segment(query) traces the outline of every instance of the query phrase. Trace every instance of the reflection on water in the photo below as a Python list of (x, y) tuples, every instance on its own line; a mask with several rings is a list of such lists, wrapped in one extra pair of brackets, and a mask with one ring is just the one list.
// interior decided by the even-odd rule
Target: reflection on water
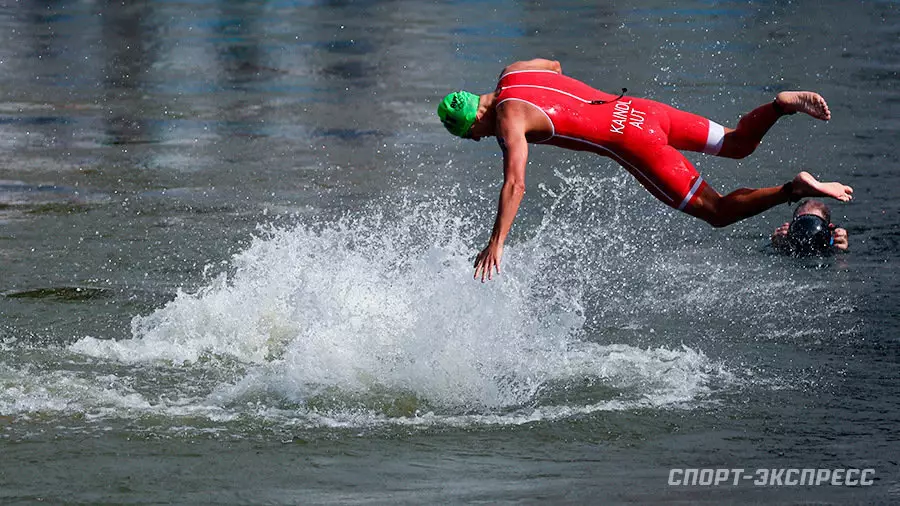
[[(363, 157), (327, 149), (332, 142), (353, 139), (355, 146), (375, 150), (384, 134), (373, 136), (368, 132), (384, 132), (392, 122), (394, 106), (374, 98), (386, 87), (380, 73), (404, 66), (392, 48), (402, 43), (393, 29), (360, 30), (359, 9), (366, 10), (366, 21), (377, 27), (392, 26), (396, 11), (389, 2), (221, 2), (159, 2), (99, 5), (82, 2), (26, 2), (17, 9), (8, 9), (0, 20), (9, 38), (0, 51), (8, 93), (3, 109), (12, 116), (0, 117), (0, 139), (6, 149), (51, 149), (80, 165), (115, 167), (138, 165), (156, 170), (211, 171), (221, 178), (221, 162), (246, 162), (256, 166), (268, 159), (279, 163), (299, 157), (312, 164), (352, 166)], [(251, 140), (274, 136), (282, 139), (275, 147), (257, 148)], [(350, 115), (334, 115), (334, 109), (355, 111)], [(219, 184), (238, 184), (236, 180), (219, 180)]]

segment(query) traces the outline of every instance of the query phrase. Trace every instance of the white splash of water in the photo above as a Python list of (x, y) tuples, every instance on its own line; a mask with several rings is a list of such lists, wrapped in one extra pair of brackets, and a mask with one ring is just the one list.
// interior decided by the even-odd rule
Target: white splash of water
[[(212, 385), (204, 402), (213, 408), (238, 409), (249, 399), (260, 399), (276, 412), (285, 403), (290, 411), (338, 424), (355, 411), (327, 401), (381, 397), (414, 399), (409, 414), (432, 410), (448, 420), (482, 420), (498, 416), (521, 420), (641, 406), (666, 406), (695, 401), (707, 393), (709, 376), (723, 372), (701, 352), (689, 349), (641, 349), (623, 344), (601, 344), (578, 337), (585, 319), (582, 303), (585, 282), (602, 282), (596, 269), (583, 266), (586, 257), (597, 263), (593, 234), (572, 235), (571, 230), (556, 224), (552, 208), (535, 236), (506, 248), (503, 272), (497, 280), (484, 284), (471, 280), (474, 232), (484, 225), (462, 216), (460, 203), (445, 198), (420, 204), (400, 203), (399, 212), (371, 211), (354, 213), (333, 224), (266, 229), (231, 261), (230, 272), (221, 274), (195, 294), (180, 292), (170, 304), (132, 322), (133, 338), (117, 342), (87, 337), (71, 345), (71, 351), (125, 364), (163, 363), (179, 368), (226, 358), (245, 365), (238, 376)], [(615, 392), (568, 401), (564, 391), (587, 378)], [(581, 207), (585, 191), (564, 197)], [(566, 181), (583, 189), (595, 186)], [(588, 214), (589, 220), (611, 221)], [(318, 407), (325, 403), (327, 416)]]

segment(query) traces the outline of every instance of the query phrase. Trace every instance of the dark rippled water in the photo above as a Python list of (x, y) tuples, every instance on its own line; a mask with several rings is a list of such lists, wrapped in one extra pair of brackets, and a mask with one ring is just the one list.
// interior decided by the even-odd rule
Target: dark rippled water
[[(532, 502), (561, 503), (894, 503), (900, 500), (898, 372), (900, 207), (897, 140), (900, 129), (900, 6), (895, 2), (644, 2), (598, 6), (591, 2), (167, 2), (125, 3), (9, 1), (0, 9), (0, 503), (381, 503)], [(566, 73), (603, 87), (661, 100), (729, 124), (782, 89), (816, 89), (828, 99), (834, 119), (826, 124), (795, 116), (780, 121), (752, 157), (738, 161), (691, 155), (702, 175), (718, 190), (779, 184), (803, 169), (854, 186), (854, 203), (833, 206), (834, 220), (850, 231), (851, 253), (823, 259), (780, 258), (765, 247), (770, 231), (791, 215), (786, 205), (725, 230), (716, 230), (656, 203), (629, 175), (606, 159), (541, 147), (532, 148), (527, 196), (506, 249), (502, 278), (486, 286), (471, 281), (471, 262), (490, 232), (501, 173), (496, 144), (459, 142), (446, 134), (433, 114), (437, 100), (453, 87), (489, 91), (504, 64), (537, 56), (559, 59)], [(670, 468), (871, 468), (875, 484), (865, 487), (667, 486)]]

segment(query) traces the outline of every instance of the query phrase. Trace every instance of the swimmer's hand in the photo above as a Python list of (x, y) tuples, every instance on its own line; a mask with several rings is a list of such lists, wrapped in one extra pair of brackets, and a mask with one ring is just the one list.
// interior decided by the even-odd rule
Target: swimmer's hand
[(847, 230), (842, 228), (836, 228), (834, 224), (831, 224), (832, 231), (833, 237), (833, 247), (838, 250), (843, 251), (847, 251), (849, 247), (849, 243)]
[(484, 283), (486, 278), (491, 281), (494, 269), (499, 276), (500, 270), (500, 266), (503, 250), (503, 245), (492, 241), (485, 249), (480, 252), (475, 261), (475, 267), (474, 280), (481, 276), (481, 282)]
[(771, 237), (771, 243), (776, 249), (783, 250), (790, 250), (790, 245), (788, 239), (788, 235), (790, 224), (791, 223), (787, 222), (775, 229)]

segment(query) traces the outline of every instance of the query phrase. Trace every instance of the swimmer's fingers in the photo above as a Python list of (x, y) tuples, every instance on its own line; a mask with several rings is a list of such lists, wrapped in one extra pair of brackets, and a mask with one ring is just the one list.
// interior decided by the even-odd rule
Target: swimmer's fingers
[(488, 254), (484, 257), (476, 267), (475, 274), (475, 279), (481, 278), (481, 282), (483, 283), (487, 280), (493, 280), (493, 272), (495, 268), (499, 274), (499, 267), (496, 262), (495, 258)]
[(494, 270), (499, 276), (500, 270), (500, 260), (502, 256), (503, 246), (492, 243), (479, 253), (475, 263), (475, 271), (474, 278), (477, 279), (480, 275), (482, 283), (486, 280), (493, 280)]
[(477, 279), (480, 275), (482, 283), (485, 281), (485, 277), (489, 269), (488, 255), (488, 251), (489, 250), (485, 249), (477, 256), (475, 264), (475, 270), (474, 274), (473, 279)]
[(790, 224), (788, 223), (784, 223), (784, 224), (775, 229), (775, 230), (772, 235), (772, 237), (786, 236), (788, 233)]
[(840, 250), (847, 250), (849, 246), (848, 235), (846, 229), (840, 228), (835, 228), (833, 231), (834, 247)]
[(493, 280), (493, 274), (495, 269), (498, 275), (499, 273), (499, 263), (494, 255), (489, 255), (489, 263), (487, 268), (488, 274), (488, 280)]
[(488, 255), (485, 262), (484, 271), (482, 277), (482, 282), (486, 281), (485, 280), (485, 272), (488, 280), (493, 280), (493, 274), (495, 268), (499, 274), (499, 267), (496, 259), (493, 255), (489, 254)]

